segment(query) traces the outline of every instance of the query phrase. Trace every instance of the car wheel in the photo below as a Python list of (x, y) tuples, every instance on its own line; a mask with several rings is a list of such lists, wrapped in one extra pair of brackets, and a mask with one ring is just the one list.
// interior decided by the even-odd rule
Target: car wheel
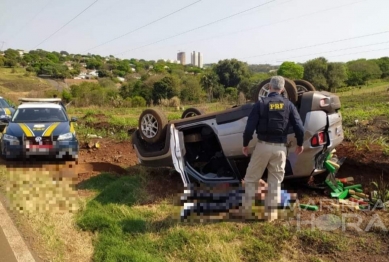
[(316, 91), (315, 87), (309, 82), (305, 80), (294, 80), (295, 85), (296, 83), (297, 92), (299, 93), (312, 91)]
[(145, 109), (140, 116), (138, 126), (142, 139), (149, 143), (155, 143), (160, 141), (164, 139), (166, 134), (166, 129), (168, 120), (164, 113), (157, 109)]
[(202, 115), (206, 113), (201, 109), (196, 108), (192, 107), (194, 108), (189, 108), (184, 111), (181, 117), (182, 119), (185, 118), (191, 117), (199, 115)]
[[(292, 103), (296, 103), (298, 98), (296, 85), (292, 80), (285, 78), (285, 91), (282, 93), (284, 97), (289, 99)], [(257, 89), (254, 94), (253, 99), (254, 103), (258, 101), (259, 97), (267, 97), (269, 94), (269, 86), (270, 78), (263, 81), (258, 85)]]

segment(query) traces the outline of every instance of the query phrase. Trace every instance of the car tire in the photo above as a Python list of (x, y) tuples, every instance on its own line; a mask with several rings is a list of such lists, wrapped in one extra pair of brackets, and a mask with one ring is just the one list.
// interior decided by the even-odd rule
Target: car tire
[(200, 115), (202, 115), (206, 113), (201, 109), (196, 108), (192, 107), (193, 108), (189, 108), (185, 110), (182, 114), (181, 119), (182, 119), (195, 116)]
[[(298, 98), (297, 93), (297, 89), (296, 84), (292, 80), (285, 78), (285, 89), (284, 96), (286, 97), (294, 104), (297, 102)], [(271, 79), (270, 78), (261, 82), (258, 86), (254, 93), (252, 100), (255, 102), (257, 102), (259, 98), (259, 96), (268, 96), (269, 92), (268, 91), (268, 86)]]
[(316, 89), (309, 81), (298, 79), (300, 80), (294, 80), (295, 85), (296, 83), (297, 92), (299, 93), (303, 92), (316, 91)]
[(139, 118), (138, 126), (142, 139), (149, 143), (155, 143), (165, 139), (168, 120), (164, 113), (158, 109), (147, 109), (142, 112)]

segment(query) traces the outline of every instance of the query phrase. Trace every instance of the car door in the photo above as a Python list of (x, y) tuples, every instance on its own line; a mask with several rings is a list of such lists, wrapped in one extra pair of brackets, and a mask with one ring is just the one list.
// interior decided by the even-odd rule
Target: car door
[(173, 163), (176, 170), (181, 176), (184, 186), (187, 187), (190, 183), (189, 179), (185, 171), (185, 156), (185, 146), (183, 137), (183, 133), (176, 129), (174, 124), (171, 124), (170, 127), (171, 136), (170, 141), (170, 146)]

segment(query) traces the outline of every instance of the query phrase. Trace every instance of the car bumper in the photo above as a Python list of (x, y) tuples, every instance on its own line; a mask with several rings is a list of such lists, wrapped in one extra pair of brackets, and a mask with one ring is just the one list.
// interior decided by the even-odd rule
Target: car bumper
[(50, 145), (28, 145), (16, 142), (17, 141), (2, 141), (3, 152), (4, 156), (8, 159), (13, 159), (21, 157), (29, 158), (31, 156), (44, 156), (53, 157), (57, 159), (62, 159), (65, 157), (70, 157), (74, 159), (78, 159), (79, 147), (78, 141), (55, 141)]

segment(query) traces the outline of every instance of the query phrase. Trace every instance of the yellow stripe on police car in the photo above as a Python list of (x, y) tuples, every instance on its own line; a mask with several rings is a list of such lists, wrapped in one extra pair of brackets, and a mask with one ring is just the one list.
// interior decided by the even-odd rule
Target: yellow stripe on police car
[(51, 136), (53, 131), (54, 131), (59, 124), (58, 122), (56, 123), (54, 123), (49, 126), (43, 133), (42, 136)]
[(20, 123), (19, 125), (22, 130), (23, 130), (24, 134), (28, 137), (34, 137), (34, 134), (28, 126), (24, 124)]
[(70, 123), (70, 132), (74, 134), (75, 134), (75, 129), (73, 123)]

